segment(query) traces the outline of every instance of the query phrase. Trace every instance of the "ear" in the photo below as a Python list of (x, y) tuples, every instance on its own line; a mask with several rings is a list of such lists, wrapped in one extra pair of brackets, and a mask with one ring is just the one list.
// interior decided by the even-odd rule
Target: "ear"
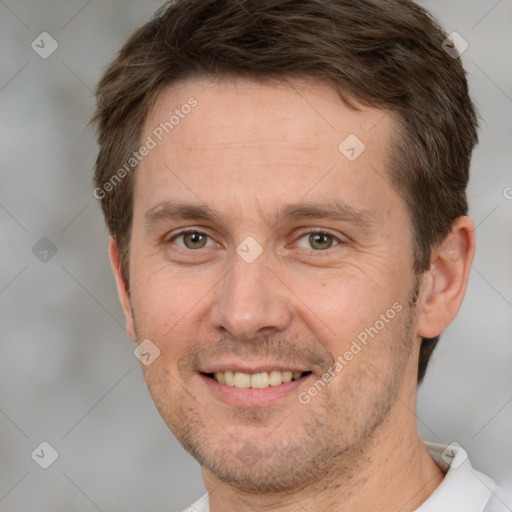
[(110, 259), (117, 286), (118, 294), (125, 318), (125, 326), (127, 333), (133, 341), (136, 339), (130, 296), (121, 270), (119, 252), (117, 243), (113, 237), (110, 237), (109, 251)]
[(472, 220), (465, 215), (455, 220), (451, 231), (440, 246), (433, 252), (430, 269), (425, 275), (421, 286), (418, 307), (418, 317), (417, 332), (420, 337), (431, 338), (440, 335), (455, 317), (461, 305), (466, 289), (475, 250), (475, 229)]

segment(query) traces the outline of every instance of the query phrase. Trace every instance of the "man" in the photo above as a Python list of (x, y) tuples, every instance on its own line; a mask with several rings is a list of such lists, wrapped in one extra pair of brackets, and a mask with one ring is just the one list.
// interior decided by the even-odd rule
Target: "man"
[(458, 511), (509, 510), (495, 494), (495, 482), (473, 469), (463, 448), (422, 442), (416, 428), (416, 392), (439, 336), (455, 317), (464, 296), (475, 247), (474, 225), (467, 215), (466, 187), (471, 153), (477, 140), (476, 117), (459, 57), (441, 29), (420, 6), (405, 0), (305, 0), (300, 2), (280, 0), (178, 0), (167, 5), (129, 39), (98, 85), (95, 121), (100, 135), (94, 194), (100, 201), (111, 236), (110, 254), (129, 335), (138, 342), (144, 376), (158, 411), (181, 444), (199, 461), (208, 492), (189, 511), (315, 510)]

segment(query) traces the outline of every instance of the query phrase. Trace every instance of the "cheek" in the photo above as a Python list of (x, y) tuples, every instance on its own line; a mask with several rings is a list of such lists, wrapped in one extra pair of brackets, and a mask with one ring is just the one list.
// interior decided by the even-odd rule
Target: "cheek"
[(379, 315), (386, 312), (392, 306), (395, 301), (403, 296), (397, 288), (393, 289), (391, 283), (383, 284), (386, 279), (376, 280), (367, 278), (362, 272), (352, 272), (339, 269), (328, 277), (322, 276), (295, 276), (293, 290), (298, 298), (297, 305), (319, 325), (324, 325), (328, 333), (338, 339), (348, 340), (355, 336), (362, 330), (379, 319)]
[(371, 320), (355, 325), (347, 326), (347, 335), (339, 338), (329, 348), (335, 359), (335, 363), (331, 370), (331, 389), (333, 397), (349, 397), (350, 404), (343, 405), (354, 414), (371, 415), (376, 404), (389, 404), (392, 400), (391, 395), (398, 390), (403, 376), (407, 370), (411, 352), (412, 344), (407, 327), (408, 309), (396, 302), (388, 308), (383, 308), (382, 313), (368, 315)]
[(215, 277), (204, 273), (200, 275), (183, 270), (177, 271), (166, 262), (138, 268), (138, 273), (134, 275), (134, 283), (132, 287), (132, 302), (136, 317), (137, 326), (139, 331), (149, 337), (153, 336), (157, 338), (167, 337), (176, 338), (178, 333), (183, 331), (191, 318), (195, 318), (202, 307), (208, 293), (215, 285)]
[(353, 396), (362, 404), (369, 396), (378, 396), (382, 391), (383, 381), (389, 384), (402, 372), (408, 358), (408, 347), (404, 347), (404, 328), (407, 317), (407, 302), (408, 294), (403, 280), (391, 280), (383, 276), (382, 280), (369, 279), (360, 272), (348, 272), (338, 271), (335, 278), (312, 281), (304, 278), (297, 282), (297, 295), (303, 298), (304, 305), (300, 305), (304, 318), (309, 318), (309, 326), (319, 340), (336, 360), (341, 358), (336, 368), (331, 370), (334, 374), (332, 390), (335, 395), (344, 395), (348, 393)]
[(150, 365), (143, 368), (143, 373), (147, 388), (158, 411), (171, 430), (180, 424), (180, 420), (183, 416), (183, 410), (185, 397), (183, 395), (183, 385), (178, 384), (177, 371), (171, 367), (165, 360), (164, 353)]

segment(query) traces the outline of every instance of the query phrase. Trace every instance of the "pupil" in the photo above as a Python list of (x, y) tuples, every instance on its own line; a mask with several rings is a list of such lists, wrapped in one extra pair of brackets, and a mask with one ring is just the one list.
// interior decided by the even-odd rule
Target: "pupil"
[(311, 245), (315, 248), (323, 249), (328, 248), (330, 247), (331, 243), (331, 236), (326, 234), (312, 234), (311, 236), (310, 234), (310, 239)]
[(205, 238), (203, 235), (196, 233), (188, 233), (185, 238), (188, 238), (189, 244), (186, 244), (192, 246), (195, 248), (204, 246)]

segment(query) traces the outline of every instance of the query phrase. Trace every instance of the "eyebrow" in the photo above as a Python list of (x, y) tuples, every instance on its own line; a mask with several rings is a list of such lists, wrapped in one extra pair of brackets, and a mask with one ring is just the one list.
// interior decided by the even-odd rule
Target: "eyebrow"
[[(268, 225), (274, 226), (289, 221), (295, 221), (305, 219), (317, 219), (349, 222), (362, 228), (370, 228), (375, 226), (377, 218), (375, 212), (368, 210), (355, 208), (340, 200), (326, 202), (302, 202), (287, 205), (283, 208), (275, 210), (269, 214), (259, 209), (260, 214), (265, 218)], [(219, 213), (206, 205), (193, 204), (170, 201), (162, 201), (147, 211), (144, 215), (144, 223), (149, 226), (176, 220), (198, 220), (215, 222), (226, 226), (226, 222)]]
[(369, 210), (356, 208), (340, 200), (327, 202), (299, 203), (288, 205), (280, 211), (275, 211), (273, 216), (276, 224), (282, 221), (292, 221), (306, 219), (308, 218), (341, 221), (348, 222), (363, 227), (370, 228), (376, 224), (376, 215)]
[(203, 205), (197, 205), (167, 201), (162, 201), (147, 211), (144, 216), (144, 224), (153, 224), (176, 220), (189, 220), (193, 219), (200, 220), (210, 220), (221, 221), (220, 216), (213, 210), (207, 206)]

